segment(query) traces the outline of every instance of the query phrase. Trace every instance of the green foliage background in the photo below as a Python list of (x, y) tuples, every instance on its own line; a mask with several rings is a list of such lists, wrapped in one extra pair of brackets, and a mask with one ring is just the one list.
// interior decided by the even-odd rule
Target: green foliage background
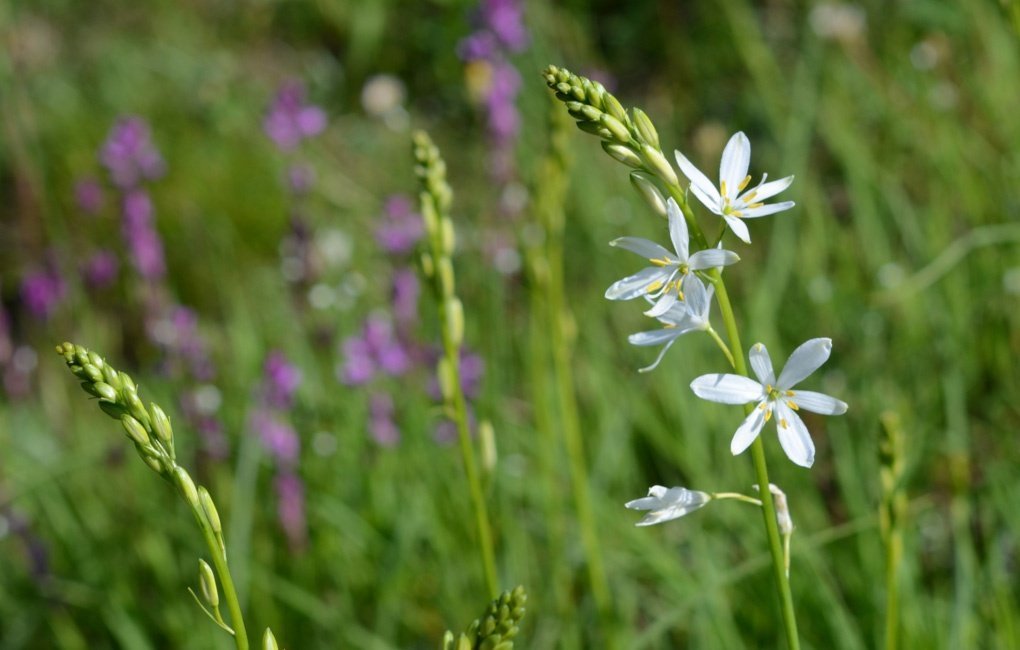
[[(435, 648), (445, 628), (462, 629), (486, 604), (458, 451), (431, 439), (435, 418), (424, 374), (390, 382), (400, 407), (403, 441), (393, 449), (379, 448), (366, 432), (368, 393), (336, 382), (337, 341), (359, 330), (365, 314), (388, 305), (388, 263), (371, 236), (386, 195), (414, 190), (408, 134), (365, 115), (358, 98), (365, 80), (380, 71), (398, 75), (407, 84), (411, 123), (430, 129), (448, 159), (461, 247), (457, 268), (469, 342), (488, 362), (478, 411), (495, 425), (499, 459), (487, 479), (502, 579), (529, 588), (529, 610), (517, 645), (531, 649), (606, 647), (608, 633), (626, 648), (778, 647), (782, 636), (759, 513), (727, 501), (665, 526), (638, 530), (622, 505), (656, 483), (716, 491), (750, 488), (751, 462), (727, 450), (740, 413), (696, 400), (686, 384), (723, 363), (707, 339), (682, 340), (653, 374), (636, 374), (653, 352), (628, 346), (625, 336), (646, 326), (636, 308), (603, 300), (605, 286), (634, 270), (634, 259), (605, 245), (623, 234), (665, 240), (665, 229), (628, 186), (625, 170), (601, 153), (594, 139), (577, 131), (567, 213), (566, 272), (578, 339), (573, 354), (594, 505), (617, 618), (600, 621), (589, 593), (563, 450), (536, 433), (526, 355), (530, 337), (547, 335), (529, 325), (527, 281), (495, 272), (482, 245), (497, 216), (498, 191), (486, 178), (484, 120), (469, 100), (456, 43), (470, 31), (471, 1), (74, 2), (13, 0), (0, 6), (0, 289), (6, 306), (15, 306), (19, 274), (54, 249), (71, 270), (78, 250), (119, 234), (109, 221), (86, 221), (73, 207), (74, 179), (100, 171), (94, 154), (118, 114), (146, 116), (169, 171), (152, 189), (176, 299), (197, 309), (214, 354), (233, 456), (197, 471), (218, 499), (251, 628), (268, 626), (290, 648)], [(851, 650), (881, 646), (885, 597), (884, 553), (878, 530), (878, 417), (894, 410), (905, 424), (909, 505), (901, 583), (903, 648), (1020, 647), (1018, 591), (1020, 328), (1020, 119), (1020, 46), (1011, 8), (991, 1), (864, 0), (865, 30), (841, 40), (820, 38), (809, 2), (572, 2), (526, 4), (532, 45), (514, 60), (524, 79), (519, 101), (524, 127), (517, 158), (523, 183), (535, 182), (551, 104), (539, 71), (548, 63), (609, 72), (623, 104), (643, 107), (657, 124), (665, 150), (680, 149), (711, 171), (728, 134), (744, 129), (754, 145), (751, 174), (794, 175), (795, 210), (751, 224), (754, 246), (737, 248), (743, 260), (727, 272), (746, 344), (762, 340), (779, 359), (808, 337), (831, 336), (835, 353), (813, 385), (850, 403), (846, 417), (809, 419), (819, 458), (810, 472), (790, 464), (766, 429), (772, 479), (788, 493), (795, 524), (792, 581), (805, 647)], [(187, 594), (202, 547), (187, 513), (170, 490), (129, 454), (118, 427), (89, 405), (50, 349), (61, 339), (81, 340), (136, 376), (147, 396), (171, 408), (181, 387), (157, 373), (153, 352), (139, 339), (142, 315), (129, 295), (92, 297), (72, 278), (69, 303), (46, 324), (18, 317), (14, 331), (40, 354), (31, 396), (0, 407), (0, 608), (0, 648), (226, 648), (231, 642), (203, 618)], [(260, 131), (262, 116), (278, 83), (300, 77), (331, 116), (328, 131), (305, 151), (320, 179), (309, 207), (316, 229), (341, 229), (354, 242), (353, 257), (335, 281), (357, 278), (367, 288), (348, 310), (299, 310), (279, 272), (278, 243), (287, 230), (287, 200), (280, 178), (286, 163)], [(294, 420), (301, 435), (311, 537), (306, 552), (290, 553), (276, 524), (269, 464), (246, 424), (268, 349), (283, 348), (306, 374)], [(48, 574), (34, 577), (28, 544), (10, 528), (16, 511), (48, 551)], [(182, 458), (194, 453), (195, 437), (175, 420)], [(337, 447), (327, 454), (311, 443), (323, 432)], [(436, 334), (424, 306), (422, 332)]]

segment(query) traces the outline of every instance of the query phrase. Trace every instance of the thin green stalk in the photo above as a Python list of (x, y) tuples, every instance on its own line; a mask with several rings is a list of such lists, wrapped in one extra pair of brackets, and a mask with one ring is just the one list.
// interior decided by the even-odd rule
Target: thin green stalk
[(453, 194), (445, 175), (445, 164), (438, 149), (426, 133), (419, 131), (413, 135), (413, 153), (415, 161), (415, 172), (421, 184), (420, 200), (428, 247), (422, 258), (422, 270), (431, 283), (438, 305), (444, 355), (439, 364), (438, 371), (443, 398), (448, 414), (455, 423), (477, 530), (483, 572), (490, 597), (495, 599), (499, 594), (493, 539), (468, 423), (466, 405), (461, 383), (460, 366), (460, 350), (464, 329), (463, 306), (456, 294), (452, 255), (455, 245), (455, 232), (449, 214)]
[(228, 566), (222, 543), (211, 528), (199, 508), (193, 507), (193, 512), (198, 522), (210, 553), (213, 565), (219, 578), (222, 595), (226, 602), (230, 617), (236, 648), (240, 650), (248, 650), (249, 643), (239, 600)]

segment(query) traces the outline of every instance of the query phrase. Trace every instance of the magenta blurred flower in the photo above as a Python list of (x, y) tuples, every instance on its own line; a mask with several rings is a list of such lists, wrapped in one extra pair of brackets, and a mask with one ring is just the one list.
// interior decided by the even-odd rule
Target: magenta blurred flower
[(523, 21), (523, 6), (519, 0), (481, 0), (474, 19), (477, 29), (473, 34), (462, 40), (458, 48), (460, 56), (466, 60), (492, 59), (504, 49), (512, 53), (520, 52), (528, 45), (529, 37)]
[(263, 122), (263, 127), (268, 137), (283, 151), (290, 151), (297, 147), (303, 139), (315, 136), (325, 129), (327, 122), (326, 114), (322, 108), (306, 103), (305, 88), (300, 82), (290, 81), (281, 86), (276, 95)]
[(305, 508), (304, 486), (302, 481), (295, 473), (285, 472), (277, 475), (274, 481), (278, 500), (277, 511), (280, 524), (288, 540), (291, 550), (297, 551), (303, 548), (307, 540), (307, 526)]
[(359, 385), (369, 382), (378, 372), (397, 377), (408, 370), (411, 364), (411, 357), (403, 343), (395, 337), (391, 321), (379, 316), (370, 316), (366, 321), (361, 334), (347, 338), (342, 345), (344, 361), (338, 372), (340, 381), (349, 385)]
[(152, 142), (149, 127), (144, 120), (136, 116), (126, 116), (118, 119), (112, 128), (100, 152), (100, 161), (106, 168), (114, 185), (122, 189), (128, 189), (136, 187), (144, 181), (157, 179), (165, 173), (165, 165), (162, 157)]
[(420, 293), (420, 284), (415, 270), (411, 268), (401, 268), (394, 271), (393, 278), (392, 308), (395, 320), (399, 325), (406, 326), (417, 322), (418, 316), (418, 304)]
[(76, 206), (85, 214), (92, 216), (98, 215), (102, 210), (104, 199), (104, 193), (101, 184), (94, 178), (88, 177), (80, 180), (75, 184), (74, 193)]
[(515, 102), (521, 83), (521, 77), (515, 67), (504, 61), (496, 61), (492, 67), (492, 75), (486, 104), (490, 134), (498, 143), (513, 139), (519, 131), (520, 120)]
[(119, 263), (117, 257), (112, 251), (104, 249), (93, 253), (83, 264), (82, 271), (86, 284), (93, 288), (101, 288), (109, 285), (116, 279), (119, 269)]
[(299, 196), (306, 194), (311, 189), (315, 182), (316, 177), (314, 168), (308, 165), (300, 164), (292, 164), (287, 171), (287, 185), (292, 193)]
[(27, 310), (35, 317), (44, 320), (49, 318), (65, 297), (66, 289), (64, 280), (52, 266), (43, 270), (30, 273), (23, 278), (21, 286), (21, 296)]
[(410, 199), (403, 195), (393, 195), (387, 199), (384, 206), (382, 219), (375, 232), (377, 242), (389, 254), (401, 254), (410, 252), (421, 238), (424, 232), (422, 218), (414, 209)]
[[(460, 350), (460, 379), (461, 389), (466, 397), (470, 399), (476, 397), (479, 393), (481, 383), (484, 373), (484, 361), (481, 356), (465, 349)], [(433, 399), (439, 401), (442, 397), (438, 377), (433, 376), (428, 383), (427, 392)], [(437, 361), (439, 354), (437, 350), (434, 355)]]
[(264, 392), (266, 402), (274, 408), (285, 410), (291, 408), (293, 404), (294, 395), (301, 383), (302, 373), (297, 367), (290, 363), (284, 354), (278, 351), (273, 351), (268, 355), (264, 368)]
[(142, 189), (132, 189), (124, 195), (122, 203), (122, 230), (132, 263), (142, 277), (149, 280), (157, 280), (162, 278), (166, 272), (162, 242), (153, 225), (153, 205), (147, 192)]
[(269, 409), (261, 408), (253, 414), (250, 423), (251, 428), (258, 434), (266, 449), (278, 465), (292, 467), (296, 465), (300, 455), (300, 440), (295, 430), (287, 423), (283, 421)]

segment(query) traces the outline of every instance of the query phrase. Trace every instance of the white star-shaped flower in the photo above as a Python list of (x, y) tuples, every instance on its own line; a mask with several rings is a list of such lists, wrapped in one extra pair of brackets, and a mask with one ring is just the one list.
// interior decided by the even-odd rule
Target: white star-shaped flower
[(752, 178), (748, 173), (750, 154), (750, 143), (744, 132), (738, 132), (731, 137), (723, 151), (720, 167), (720, 184), (718, 188), (679, 151), (675, 151), (676, 160), (681, 170), (691, 183), (690, 188), (699, 201), (714, 213), (721, 216), (736, 236), (746, 243), (751, 242), (748, 230), (742, 219), (767, 216), (793, 207), (796, 203), (789, 201), (767, 205), (762, 202), (789, 188), (794, 179), (793, 175), (766, 184), (767, 174), (763, 175), (761, 182), (753, 188), (746, 189)]
[(646, 510), (651, 511), (635, 525), (639, 526), (649, 526), (681, 517), (706, 505), (713, 498), (708, 493), (692, 490), (682, 487), (668, 488), (656, 485), (650, 488), (647, 497), (637, 499), (624, 504), (628, 508), (638, 510)]
[(624, 237), (614, 240), (611, 245), (623, 248), (647, 258), (653, 265), (616, 282), (607, 289), (605, 297), (611, 300), (627, 300), (642, 296), (646, 296), (655, 299), (654, 306), (644, 314), (655, 317), (665, 314), (678, 300), (682, 300), (682, 280), (689, 272), (729, 265), (739, 261), (739, 257), (733, 252), (716, 248), (699, 251), (689, 256), (689, 234), (686, 222), (675, 200), (670, 198), (667, 203), (668, 226), (675, 253), (647, 239), (632, 237)]
[(664, 345), (653, 364), (639, 370), (639, 372), (649, 372), (658, 366), (667, 351), (679, 337), (693, 331), (704, 331), (710, 327), (709, 316), (711, 300), (714, 293), (714, 286), (707, 287), (695, 275), (688, 275), (684, 278), (682, 289), (686, 299), (682, 302), (675, 302), (667, 312), (657, 318), (665, 325), (662, 329), (631, 334), (628, 338), (630, 343), (637, 346), (645, 346)]
[(793, 390), (794, 386), (807, 377), (827, 361), (830, 355), (832, 343), (829, 338), (816, 338), (805, 342), (792, 353), (777, 380), (767, 350), (762, 343), (754, 344), (749, 353), (750, 364), (759, 381), (735, 374), (711, 374), (698, 377), (691, 384), (692, 391), (702, 399), (727, 404), (745, 404), (757, 401), (757, 406), (738, 428), (731, 442), (731, 452), (735, 455), (744, 451), (757, 438), (766, 422), (775, 414), (779, 439), (786, 454), (797, 466), (810, 467), (813, 463), (815, 450), (807, 428), (796, 412), (801, 409), (825, 415), (839, 415), (846, 412), (847, 404), (831, 396), (811, 391)]

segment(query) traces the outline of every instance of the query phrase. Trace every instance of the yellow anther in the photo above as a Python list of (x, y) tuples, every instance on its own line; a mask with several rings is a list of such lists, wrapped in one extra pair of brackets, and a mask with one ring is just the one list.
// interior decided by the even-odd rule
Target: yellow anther
[(751, 180), (752, 177), (749, 175), (747, 175), (738, 187), (738, 192), (743, 191), (748, 185)]
[(656, 291), (663, 286), (663, 282), (660, 280), (656, 280), (648, 285), (645, 290), (648, 294)]
[(746, 203), (752, 200), (757, 194), (757, 190), (755, 189), (750, 192), (745, 196), (741, 197), (742, 200)]
[(795, 411), (799, 411), (801, 409), (800, 408), (796, 403), (791, 400), (786, 400), (786, 404)]
[(764, 204), (763, 202), (759, 202), (746, 206), (750, 209), (754, 209), (762, 207)]
[(720, 186), (720, 192), (724, 197), (727, 196), (726, 181), (721, 181)]
[(786, 390), (784, 394), (788, 397), (793, 397), (795, 394), (796, 393), (792, 390)]
[(788, 423), (786, 419), (779, 419), (778, 423), (780, 427), (784, 429), (788, 428)]
[(772, 413), (772, 409), (766, 409), (764, 418), (766, 423), (767, 422), (771, 419)]
[(673, 263), (672, 261), (666, 258), (653, 258), (649, 260), (653, 265), (661, 267), (667, 266)]

